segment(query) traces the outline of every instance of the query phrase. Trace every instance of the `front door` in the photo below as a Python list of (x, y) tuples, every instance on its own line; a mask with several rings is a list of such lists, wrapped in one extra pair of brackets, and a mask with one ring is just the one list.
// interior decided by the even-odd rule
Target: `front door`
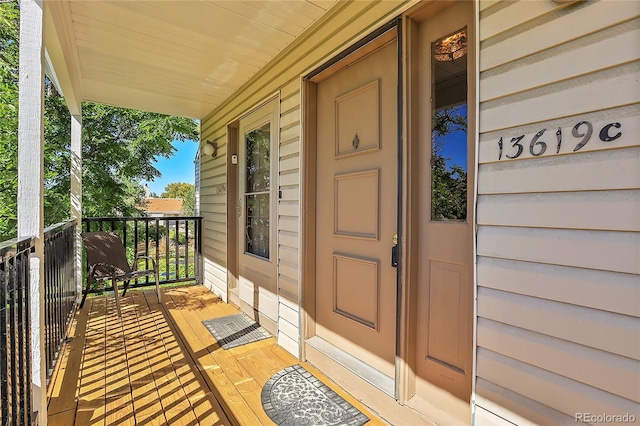
[(239, 296), (248, 314), (257, 319), (263, 314), (277, 322), (277, 313), (276, 244), (274, 220), (275, 213), (274, 202), (274, 161), (273, 148), (277, 142), (277, 114), (276, 101), (271, 101), (240, 120), (239, 131), (238, 185), (239, 189), (238, 210), (239, 215), (238, 226), (238, 252)]
[(416, 393), (424, 399), (432, 401), (431, 391), (442, 390), (467, 403), (463, 405), (467, 412), (471, 388), (473, 289), (473, 276), (474, 170), (475, 158), (473, 133), (470, 97), (473, 85), (468, 69), (472, 65), (470, 28), (472, 5), (467, 2), (459, 2), (439, 15), (420, 24), (418, 35), (419, 43), (420, 149), (420, 169), (418, 174), (420, 206), (418, 245), (419, 249), (416, 343)]
[(396, 270), (391, 264), (391, 250), (397, 222), (397, 49), (395, 40), (319, 83), (317, 87), (317, 159), (316, 228), (316, 335), (393, 379), (396, 335)]

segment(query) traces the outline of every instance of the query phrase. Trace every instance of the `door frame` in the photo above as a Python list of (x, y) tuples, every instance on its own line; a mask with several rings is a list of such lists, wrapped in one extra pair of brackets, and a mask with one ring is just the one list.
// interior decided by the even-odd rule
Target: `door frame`
[[(403, 404), (407, 403), (415, 393), (416, 385), (416, 341), (418, 301), (418, 266), (420, 262), (418, 249), (419, 235), (419, 189), (418, 172), (420, 165), (419, 149), (420, 137), (418, 124), (419, 104), (418, 81), (420, 77), (418, 55), (419, 44), (418, 27), (420, 23), (436, 16), (449, 6), (448, 2), (438, 2), (429, 7), (418, 6), (406, 12), (403, 20), (405, 56), (405, 73), (403, 77), (405, 85), (404, 100), (405, 114), (402, 118), (405, 132), (405, 158), (406, 172), (404, 176), (406, 187), (403, 209), (403, 218), (406, 225), (406, 237), (402, 242), (406, 255), (402, 259), (404, 270), (403, 278), (405, 291), (402, 300), (402, 311), (401, 356), (403, 363), (399, 373), (400, 388), (398, 401)], [(478, 4), (474, 2), (471, 20), (465, 22), (469, 39), (468, 88), (468, 143), (474, 145), (473, 169), (469, 168), (468, 173), (473, 179), (473, 187), (468, 188), (468, 196), (472, 198), (467, 220), (474, 228), (471, 245), (473, 260), (471, 282), (473, 287), (471, 305), (471, 341), (469, 346), (472, 353), (470, 377), (471, 383), (471, 396), (465, 412), (461, 412), (462, 404), (454, 397), (443, 391), (433, 395), (432, 405), (449, 412), (442, 415), (454, 413), (457, 421), (471, 422), (471, 405), (474, 398), (475, 385), (476, 309), (477, 280), (476, 275), (476, 257), (477, 245), (476, 240), (477, 214), (478, 133), (478, 21)], [(436, 421), (447, 423), (446, 417), (436, 418), (440, 414), (432, 411), (432, 406), (411, 406), (422, 412), (428, 410)]]
[[(400, 18), (395, 18), (304, 76), (302, 80), (301, 102), (302, 108), (302, 133), (303, 141), (300, 148), (301, 154), (301, 249), (301, 306), (304, 312), (301, 316), (301, 359), (306, 361), (307, 340), (316, 335), (316, 296), (316, 193), (317, 165), (316, 150), (317, 110), (316, 106), (317, 94), (317, 84), (384, 46), (395, 39), (398, 52), (398, 62), (397, 123), (396, 140), (398, 152), (397, 171), (398, 187), (397, 228), (398, 236), (401, 241), (403, 167), (402, 162), (403, 149), (402, 132), (402, 39), (401, 35), (402, 27)], [(396, 271), (397, 292), (396, 297), (395, 381), (394, 396), (397, 400), (398, 388), (398, 353), (400, 338), (400, 312), (401, 278), (401, 261)], [(400, 248), (398, 255), (402, 257)]]
[[(300, 267), (301, 297), (300, 306), (303, 311), (300, 320), (301, 329), (300, 360), (306, 360), (307, 340), (315, 336), (315, 267), (316, 155), (316, 111), (317, 81), (337, 72), (375, 49), (374, 41), (392, 29), (397, 32), (398, 48), (398, 206), (399, 263), (397, 273), (397, 315), (395, 401), (403, 406), (412, 398), (416, 387), (415, 362), (416, 345), (415, 340), (417, 305), (418, 238), (410, 238), (418, 228), (419, 213), (416, 209), (419, 201), (416, 177), (418, 168), (418, 95), (415, 89), (418, 77), (417, 28), (419, 23), (436, 15), (449, 6), (451, 2), (425, 2), (411, 7), (398, 17), (304, 76), (301, 82), (301, 103), (302, 139), (300, 148), (301, 162), (301, 242)], [(477, 228), (478, 123), (479, 108), (478, 104), (479, 58), (478, 35), (479, 5), (474, 1), (472, 20), (467, 26), (470, 37), (470, 62), (468, 78), (469, 137), (475, 146), (474, 168), (468, 172), (474, 175), (474, 184), (469, 193), (473, 198), (469, 219)], [(466, 411), (466, 419), (454, 418), (433, 406), (412, 407), (423, 414), (428, 413), (431, 418), (446, 423), (453, 421), (470, 421), (475, 392), (477, 293), (477, 275), (476, 266), (477, 238), (475, 230), (472, 237), (473, 264), (472, 270), (473, 300), (471, 348), (473, 353), (471, 374), (472, 386), (471, 399)], [(447, 407), (447, 397), (443, 396), (444, 403)]]
[[(240, 121), (255, 112), (273, 102), (274, 104), (273, 125), (276, 130), (276, 138), (273, 142), (271, 163), (273, 183), (272, 192), (276, 195), (272, 197), (270, 211), (274, 222), (272, 234), (274, 241), (272, 261), (277, 265), (279, 256), (278, 233), (277, 225), (279, 210), (279, 189), (280, 185), (279, 168), (280, 142), (280, 91), (278, 90), (245, 109), (225, 126), (226, 132), (226, 213), (227, 221), (226, 225), (227, 237), (227, 300), (241, 308), (244, 312), (262, 325), (275, 336), (277, 335), (277, 317), (275, 321), (257, 312), (239, 297), (239, 252), (240, 248), (239, 239), (239, 220), (237, 207), (240, 194), (239, 170), (240, 144)], [(276, 273), (276, 297), (278, 297), (279, 279)]]

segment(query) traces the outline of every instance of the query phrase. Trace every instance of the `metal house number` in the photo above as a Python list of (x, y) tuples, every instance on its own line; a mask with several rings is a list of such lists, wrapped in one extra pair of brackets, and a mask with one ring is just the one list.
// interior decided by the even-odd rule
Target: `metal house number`
[[(538, 157), (543, 155), (547, 150), (549, 145), (555, 145), (555, 154), (559, 153), (563, 143), (563, 129), (559, 126), (555, 132), (555, 139), (552, 135), (554, 134), (553, 130), (546, 133), (548, 129), (544, 128), (533, 135), (528, 144), (528, 151), (531, 156)], [(524, 142), (526, 134), (510, 138), (505, 147), (505, 140), (502, 136), (498, 141), (498, 160), (502, 160), (504, 151), (509, 150), (504, 156), (509, 159), (515, 159), (521, 156), (525, 152), (526, 142)], [(590, 140), (593, 134), (594, 128), (592, 123), (588, 121), (580, 121), (573, 126), (570, 132), (577, 143), (573, 149), (573, 153), (581, 150)], [(605, 124), (598, 133), (599, 140), (606, 143), (617, 140), (622, 136), (622, 132), (617, 130), (622, 127), (621, 123), (616, 122)], [(546, 143), (543, 139), (547, 139)]]

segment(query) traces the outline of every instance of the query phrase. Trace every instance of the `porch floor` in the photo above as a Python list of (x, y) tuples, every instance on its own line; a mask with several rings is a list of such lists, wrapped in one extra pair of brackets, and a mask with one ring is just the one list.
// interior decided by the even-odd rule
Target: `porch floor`
[[(277, 344), (274, 337), (228, 350), (222, 350), (201, 321), (240, 312), (235, 306), (226, 304), (201, 285), (163, 290), (162, 305), (158, 304), (154, 291), (130, 291), (122, 300), (122, 321), (117, 315), (113, 295), (88, 298), (83, 309), (77, 312), (71, 326), (70, 341), (63, 349), (49, 387), (48, 421), (50, 425), (200, 425), (244, 425), (273, 424), (262, 408), (261, 391), (268, 379), (283, 368), (299, 363), (294, 357)], [(308, 363), (301, 363), (305, 368), (371, 419), (369, 425), (386, 424)]]

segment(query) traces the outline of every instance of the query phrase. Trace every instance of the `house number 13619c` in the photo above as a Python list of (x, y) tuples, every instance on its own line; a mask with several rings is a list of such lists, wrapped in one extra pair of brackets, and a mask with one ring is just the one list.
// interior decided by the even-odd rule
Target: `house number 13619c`
[[(501, 137), (498, 143), (498, 160), (502, 160), (504, 152), (506, 158), (511, 159), (515, 159), (521, 156), (528, 148), (528, 153), (534, 157), (542, 156), (548, 150), (555, 148), (556, 155), (560, 152), (563, 145), (563, 129), (559, 126), (555, 134), (552, 130), (548, 132), (546, 128), (539, 131), (529, 140), (525, 140), (525, 135), (513, 137), (509, 141)], [(564, 142), (572, 147), (573, 152), (579, 151), (589, 142), (595, 129), (590, 121), (581, 121), (574, 125), (570, 131), (572, 139), (567, 138)], [(622, 132), (618, 130), (622, 127), (618, 121), (604, 125), (598, 132), (598, 136), (601, 142), (611, 142), (621, 137)]]

